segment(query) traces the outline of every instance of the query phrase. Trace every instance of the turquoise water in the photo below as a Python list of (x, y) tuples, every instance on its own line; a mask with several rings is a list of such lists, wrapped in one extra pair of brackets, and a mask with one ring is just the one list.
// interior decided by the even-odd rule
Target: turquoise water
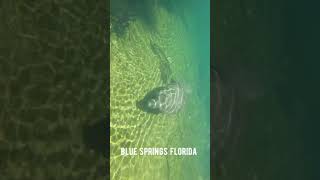
[(207, 142), (207, 146), (204, 150), (202, 156), (200, 157), (203, 174), (207, 177), (209, 177), (208, 173), (210, 172), (210, 140), (209, 136), (210, 128), (210, 0), (203, 0), (201, 1), (193, 1), (193, 8), (191, 13), (194, 18), (191, 27), (190, 25), (191, 38), (194, 43), (195, 53), (196, 57), (193, 60), (197, 62), (197, 66), (192, 67), (194, 68), (198, 68), (198, 74), (197, 91), (201, 104), (200, 110), (202, 108), (201, 117), (199, 120), (204, 122), (200, 136), (204, 139), (208, 140)]

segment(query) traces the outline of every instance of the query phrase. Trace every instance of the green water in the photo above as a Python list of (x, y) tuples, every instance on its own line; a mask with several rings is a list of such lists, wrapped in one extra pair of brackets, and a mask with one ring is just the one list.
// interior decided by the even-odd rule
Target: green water
[[(127, 17), (117, 11), (111, 12), (111, 18), (119, 18), (111, 22), (111, 32), (110, 49), (111, 53), (110, 64), (110, 114), (111, 118), (110, 127), (110, 161), (111, 179), (148, 179), (198, 180), (209, 179), (210, 142), (209, 135), (210, 130), (209, 107), (209, 9), (209, 1), (199, 6), (198, 2), (193, 1), (169, 3), (154, 3), (150, 2), (148, 12), (151, 18), (145, 18), (146, 14), (136, 16), (120, 26), (119, 22)], [(168, 60), (174, 79), (183, 85), (187, 94), (185, 105), (179, 113), (171, 115), (155, 115), (143, 112), (136, 107), (136, 101), (143, 98), (145, 94), (154, 88), (164, 85), (160, 77), (159, 58), (151, 51), (150, 42), (157, 44), (163, 51)], [(198, 156), (120, 156), (120, 147), (132, 148), (149, 147), (196, 147)], [(140, 4), (136, 7), (146, 7)]]

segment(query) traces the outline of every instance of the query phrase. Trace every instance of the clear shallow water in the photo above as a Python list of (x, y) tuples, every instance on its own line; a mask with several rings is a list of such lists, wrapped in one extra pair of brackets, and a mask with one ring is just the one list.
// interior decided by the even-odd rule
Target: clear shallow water
[[(110, 157), (111, 179), (165, 179), (184, 180), (209, 179), (210, 144), (209, 133), (210, 129), (209, 106), (209, 5), (196, 2), (189, 1), (185, 3), (177, 3), (165, 6), (159, 4), (151, 6), (152, 23), (146, 23), (145, 18), (136, 18), (128, 23), (126, 29), (121, 36), (112, 31), (116, 24), (111, 24), (111, 40), (110, 44), (111, 50), (111, 73), (110, 78), (111, 88), (110, 111), (111, 119), (110, 126), (111, 134), (110, 138), (111, 148)], [(164, 52), (168, 60), (174, 79), (182, 84), (188, 91), (184, 108), (179, 113), (172, 115), (154, 115), (143, 112), (136, 107), (136, 101), (140, 99), (153, 88), (164, 85), (160, 77), (159, 59), (150, 49), (150, 42), (157, 44)], [(136, 148), (145, 147), (197, 147), (198, 156), (120, 156), (120, 147)]]

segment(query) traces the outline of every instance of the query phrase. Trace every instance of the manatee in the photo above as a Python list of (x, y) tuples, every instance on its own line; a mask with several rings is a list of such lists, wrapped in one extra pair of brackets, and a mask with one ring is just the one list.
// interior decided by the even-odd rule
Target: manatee
[(160, 61), (159, 63), (160, 73), (161, 79), (164, 85), (159, 87), (155, 87), (146, 94), (143, 99), (139, 100), (136, 104), (139, 109), (145, 112), (155, 114), (163, 113), (166, 114), (170, 114), (177, 113), (182, 107), (184, 103), (185, 94), (184, 89), (181, 85), (174, 80), (172, 76), (172, 71), (170, 67), (170, 64), (164, 53), (159, 46), (153, 43), (149, 43), (153, 52), (157, 55)]

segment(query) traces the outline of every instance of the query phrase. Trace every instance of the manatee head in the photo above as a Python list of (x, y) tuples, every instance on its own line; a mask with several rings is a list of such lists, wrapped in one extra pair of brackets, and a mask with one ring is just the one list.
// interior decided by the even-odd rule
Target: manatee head
[(150, 113), (157, 114), (161, 113), (170, 114), (178, 112), (180, 110), (184, 103), (184, 91), (182, 87), (178, 84), (170, 84), (164, 87), (159, 87), (154, 89), (147, 93), (143, 99), (139, 101), (137, 101), (137, 107), (141, 110)]
[(159, 107), (159, 103), (158, 105), (157, 102), (159, 96), (159, 92), (165, 88), (163, 87), (157, 87), (159, 88), (155, 88), (147, 93), (144, 97), (144, 98), (136, 102), (136, 104), (137, 108), (148, 113), (157, 114), (161, 113), (161, 111)]

